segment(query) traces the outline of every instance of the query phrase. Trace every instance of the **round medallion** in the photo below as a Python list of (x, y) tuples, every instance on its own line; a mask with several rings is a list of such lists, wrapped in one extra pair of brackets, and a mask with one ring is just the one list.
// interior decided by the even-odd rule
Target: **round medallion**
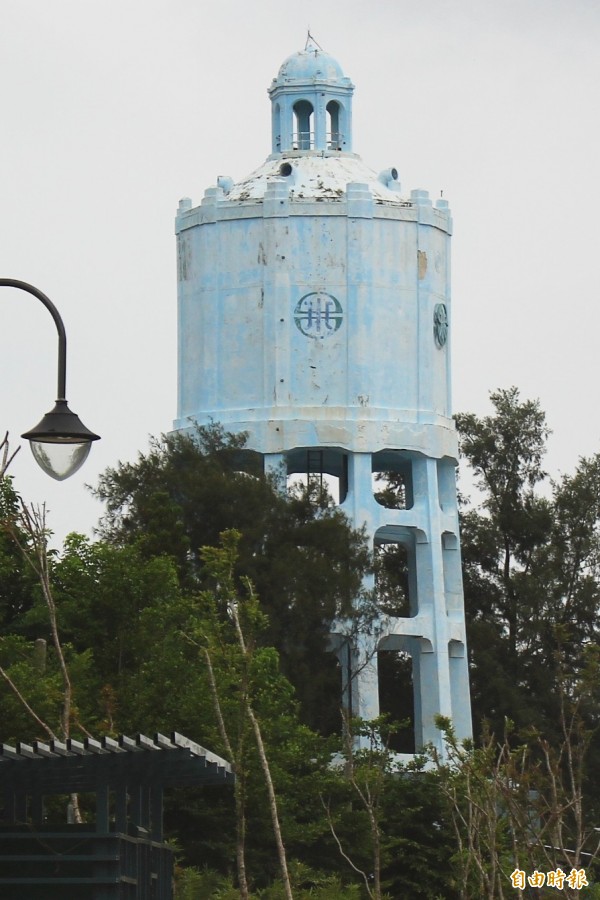
[(433, 313), (433, 330), (435, 342), (440, 349), (446, 344), (448, 333), (449, 324), (448, 321), (448, 315), (446, 305), (442, 303), (439, 303), (435, 305)]
[(305, 294), (298, 302), (294, 311), (294, 322), (303, 335), (315, 339), (324, 339), (333, 335), (341, 326), (343, 319), (343, 310), (339, 301), (333, 295), (320, 291)]

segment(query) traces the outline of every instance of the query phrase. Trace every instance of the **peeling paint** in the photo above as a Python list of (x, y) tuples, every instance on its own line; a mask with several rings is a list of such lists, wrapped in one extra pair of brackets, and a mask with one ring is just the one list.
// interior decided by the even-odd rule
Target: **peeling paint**
[[(290, 190), (290, 199), (323, 199), (338, 200), (344, 198), (348, 183), (367, 184), (376, 201), (405, 206), (412, 205), (395, 190), (391, 190), (379, 180), (376, 172), (369, 167), (356, 155), (347, 155), (323, 156), (319, 153), (291, 154), (288, 159), (293, 160), (296, 187)], [(264, 196), (269, 182), (273, 177), (279, 177), (282, 160), (288, 158), (285, 153), (275, 158), (270, 158), (261, 166), (231, 189), (227, 196), (227, 201), (261, 200)]]
[(186, 236), (182, 235), (177, 235), (177, 251), (178, 273), (178, 277), (180, 281), (185, 281), (189, 278), (190, 251), (189, 242)]
[(419, 280), (423, 280), (426, 276), (428, 263), (427, 259), (427, 255), (425, 251), (418, 250), (418, 276)]

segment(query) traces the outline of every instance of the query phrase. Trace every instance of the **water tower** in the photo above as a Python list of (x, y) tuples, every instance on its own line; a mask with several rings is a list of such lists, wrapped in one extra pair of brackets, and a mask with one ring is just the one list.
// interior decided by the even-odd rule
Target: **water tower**
[[(262, 166), (240, 182), (221, 175), (196, 208), (188, 198), (181, 201), (177, 215), (179, 330), (177, 431), (216, 420), (231, 432), (247, 431), (249, 450), (260, 453), (266, 469), (286, 465), (288, 473), (322, 473), (339, 479), (341, 507), (356, 526), (365, 524), (373, 547), (398, 546), (406, 556), (407, 604), (401, 615), (382, 615), (367, 634), (349, 635), (341, 622), (331, 640), (342, 667), (344, 700), (353, 713), (371, 719), (379, 712), (378, 655), (400, 650), (411, 663), (416, 747), (441, 741), (433, 720), (438, 713), (452, 718), (458, 737), (471, 735), (470, 707), (455, 476), (457, 439), (451, 415), (450, 364), (451, 313), (450, 290), (450, 211), (446, 199), (431, 200), (425, 190), (403, 193), (394, 167), (376, 174), (352, 151), (352, 83), (335, 60), (312, 42), (285, 60), (269, 89), (272, 108), (272, 151)], [(402, 501), (390, 509), (378, 502), (375, 473), (392, 473)]]

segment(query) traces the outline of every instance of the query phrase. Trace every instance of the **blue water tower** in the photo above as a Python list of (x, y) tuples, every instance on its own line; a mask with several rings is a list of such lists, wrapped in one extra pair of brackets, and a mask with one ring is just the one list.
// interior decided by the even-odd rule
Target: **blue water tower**
[[(356, 527), (365, 526), (372, 545), (380, 553), (393, 548), (405, 562), (406, 590), (393, 611), (382, 612), (367, 633), (356, 634), (341, 621), (330, 638), (342, 666), (344, 700), (350, 712), (369, 720), (380, 713), (378, 663), (383, 652), (400, 653), (412, 669), (415, 750), (430, 742), (442, 749), (435, 715), (451, 717), (459, 739), (472, 735), (456, 491), (457, 436), (451, 414), (450, 345), (451, 332), (450, 267), (451, 214), (446, 199), (431, 200), (425, 190), (402, 191), (395, 167), (376, 173), (364, 164), (352, 147), (352, 83), (335, 60), (309, 40), (305, 49), (286, 58), (269, 90), (272, 107), (272, 151), (266, 162), (241, 182), (221, 175), (196, 208), (188, 198), (181, 201), (177, 215), (179, 330), (177, 431), (216, 421), (232, 432), (248, 432), (248, 450), (261, 455), (266, 469), (285, 466), (289, 474), (306, 473), (338, 479), (341, 507)], [(393, 502), (387, 504), (379, 475), (391, 478), (396, 488)]]

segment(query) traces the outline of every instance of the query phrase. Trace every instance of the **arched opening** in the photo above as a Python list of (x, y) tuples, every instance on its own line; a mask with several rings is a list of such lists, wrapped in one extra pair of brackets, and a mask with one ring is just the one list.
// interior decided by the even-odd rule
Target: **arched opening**
[(332, 100), (326, 105), (327, 117), (327, 134), (326, 136), (328, 149), (335, 150), (341, 150), (343, 143), (343, 135), (341, 134), (340, 115), (340, 104), (336, 101)]
[(296, 485), (305, 487), (316, 501), (325, 500), (329, 497), (335, 504), (341, 504), (347, 495), (348, 487), (348, 455), (338, 448), (324, 447), (303, 447), (288, 451), (287, 458), (288, 488)]
[(419, 614), (417, 587), (415, 530), (407, 526), (383, 526), (376, 531), (374, 538), (375, 579), (377, 602), (380, 609), (383, 614), (394, 619), (411, 618)]
[(378, 654), (379, 706), (381, 715), (389, 717), (391, 728), (389, 739), (389, 749), (398, 753), (415, 754), (415, 711), (413, 677), (413, 662), (411, 653), (404, 649), (379, 649)]
[(310, 149), (314, 144), (313, 117), (314, 110), (312, 104), (306, 100), (299, 100), (294, 105), (295, 127), (293, 137), (293, 149), (304, 150)]
[(410, 509), (413, 505), (413, 494), (412, 461), (408, 452), (397, 450), (385, 450), (373, 454), (372, 460), (373, 482), (373, 491), (375, 500), (382, 506), (389, 509)]
[(412, 570), (410, 548), (402, 543), (393, 542), (387, 543), (375, 543), (374, 552), (375, 582), (378, 608), (387, 616), (394, 618), (407, 618), (416, 613), (416, 605), (411, 590)]

